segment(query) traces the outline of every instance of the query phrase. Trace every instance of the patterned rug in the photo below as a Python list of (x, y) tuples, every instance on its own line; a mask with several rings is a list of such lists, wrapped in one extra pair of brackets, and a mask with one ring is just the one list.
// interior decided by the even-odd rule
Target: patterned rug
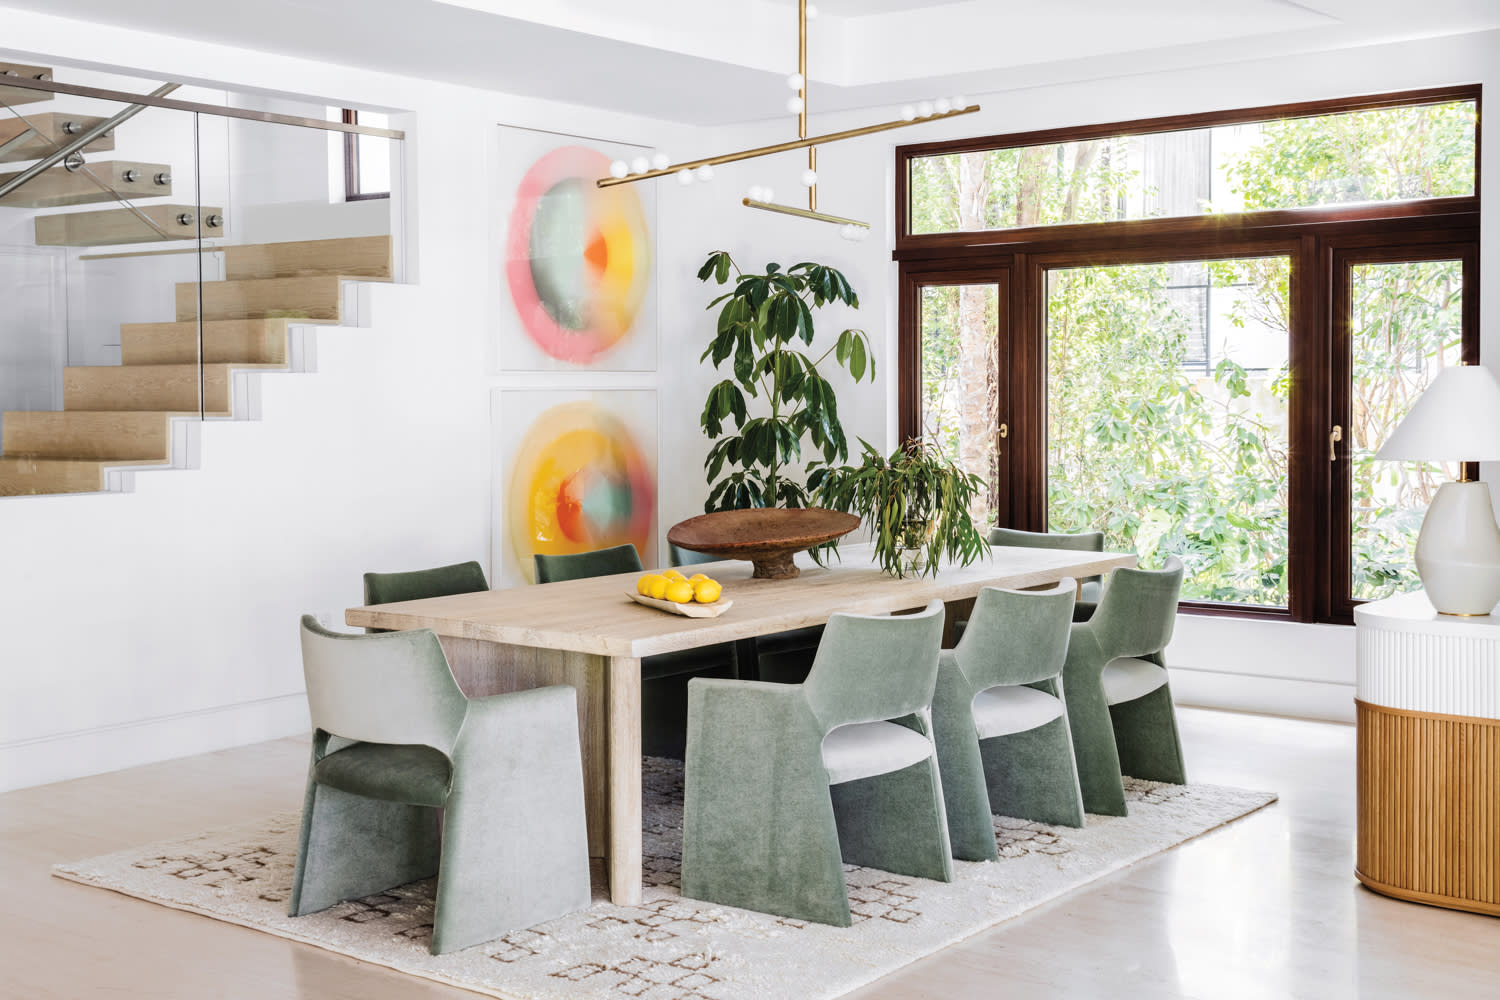
[(595, 871), (595, 901), (589, 909), (442, 957), (430, 956), (433, 880), (418, 882), (297, 919), (285, 914), (295, 860), (299, 818), (295, 813), (55, 867), (61, 877), (304, 942), (364, 961), (494, 997), (557, 1000), (586, 997), (643, 1000), (732, 1000), (751, 997), (796, 1000), (835, 997), (1124, 866), (1179, 844), (1275, 801), (1272, 794), (1205, 785), (1176, 786), (1126, 779), (1129, 817), (1090, 816), (1082, 831), (996, 816), (999, 863), (955, 862), (956, 880), (946, 884), (845, 865), (854, 924), (845, 930), (685, 899), (678, 892), (681, 836), (682, 771), (680, 762), (647, 758), (644, 773), (644, 899), (638, 907), (609, 904)]

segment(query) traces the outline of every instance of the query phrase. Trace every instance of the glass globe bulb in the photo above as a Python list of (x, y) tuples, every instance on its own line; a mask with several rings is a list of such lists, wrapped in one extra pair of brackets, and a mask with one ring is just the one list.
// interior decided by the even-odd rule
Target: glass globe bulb
[(963, 95), (956, 95), (951, 99), (954, 110), (962, 110), (968, 107), (968, 99)]
[(677, 171), (675, 175), (678, 181), (681, 186), (688, 186), (694, 183), (694, 176), (692, 170), (684, 168)]
[(715, 177), (715, 172), (713, 166), (709, 164), (698, 167), (695, 173), (698, 180), (705, 182), (711, 181)]
[(952, 110), (952, 104), (948, 98), (937, 98), (934, 102), (934, 108), (936, 113), (941, 114), (945, 114)]
[(658, 170), (664, 170), (670, 165), (671, 161), (670, 157), (664, 152), (655, 152), (651, 158), (651, 164), (653, 169)]
[(645, 156), (638, 156), (632, 159), (630, 166), (631, 173), (636, 174), (645, 173), (650, 168), (650, 164), (648, 160)]
[(865, 226), (851, 226), (852, 231), (851, 235), (853, 242), (862, 242), (870, 235), (870, 228)]
[(914, 121), (917, 115), (917, 110), (914, 104), (904, 104), (900, 110), (900, 117), (905, 121)]
[(751, 201), (758, 202), (762, 202), (766, 201), (764, 188), (758, 185), (751, 185), (747, 191), (747, 198)]
[(918, 116), (924, 118), (930, 117), (934, 112), (934, 104), (930, 101), (923, 101), (918, 104), (917, 109)]
[(629, 164), (622, 160), (614, 160), (610, 165), (610, 175), (615, 178), (623, 178), (629, 174)]
[(818, 182), (818, 176), (815, 170), (807, 169), (801, 173), (801, 183), (807, 187), (812, 187)]
[(786, 77), (786, 81), (787, 85), (790, 89), (800, 91), (805, 84), (805, 77), (799, 72), (794, 72)]
[(794, 114), (800, 114), (804, 109), (805, 104), (802, 98), (794, 95), (788, 98), (785, 105), (788, 112)]
[(775, 192), (773, 188), (768, 186), (762, 188), (763, 198), (762, 200), (768, 203), (774, 202)]

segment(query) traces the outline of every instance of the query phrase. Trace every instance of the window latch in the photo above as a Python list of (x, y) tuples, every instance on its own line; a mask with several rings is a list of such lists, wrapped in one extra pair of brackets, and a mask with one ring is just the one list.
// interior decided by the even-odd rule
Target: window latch
[(1008, 438), (1008, 423), (1000, 423), (998, 429), (998, 434), (1001, 439), (1004, 439)]
[(1336, 462), (1338, 457), (1337, 454), (1336, 444), (1343, 440), (1343, 431), (1342, 426), (1337, 424), (1333, 426), (1329, 436), (1329, 462)]

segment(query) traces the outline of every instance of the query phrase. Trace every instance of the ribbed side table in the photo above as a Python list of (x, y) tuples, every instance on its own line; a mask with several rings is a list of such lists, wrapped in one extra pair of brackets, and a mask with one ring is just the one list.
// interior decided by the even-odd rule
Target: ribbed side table
[(1420, 591), (1358, 606), (1354, 613), (1357, 630), (1357, 876), (1369, 889), (1402, 899), (1500, 916), (1500, 617), (1463, 618), (1438, 615)]

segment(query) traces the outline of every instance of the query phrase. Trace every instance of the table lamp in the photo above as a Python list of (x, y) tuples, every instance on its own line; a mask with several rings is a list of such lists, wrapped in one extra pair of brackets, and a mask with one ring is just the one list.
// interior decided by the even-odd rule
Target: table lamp
[[(1500, 538), (1487, 483), (1463, 479), (1442, 484), (1426, 513), (1415, 550), (1416, 567), (1430, 603), (1441, 615), (1488, 616), (1500, 599)], [(1449, 367), (1440, 372), (1375, 455), (1380, 460), (1438, 462), (1500, 461), (1500, 385), (1488, 370), (1477, 365)]]

